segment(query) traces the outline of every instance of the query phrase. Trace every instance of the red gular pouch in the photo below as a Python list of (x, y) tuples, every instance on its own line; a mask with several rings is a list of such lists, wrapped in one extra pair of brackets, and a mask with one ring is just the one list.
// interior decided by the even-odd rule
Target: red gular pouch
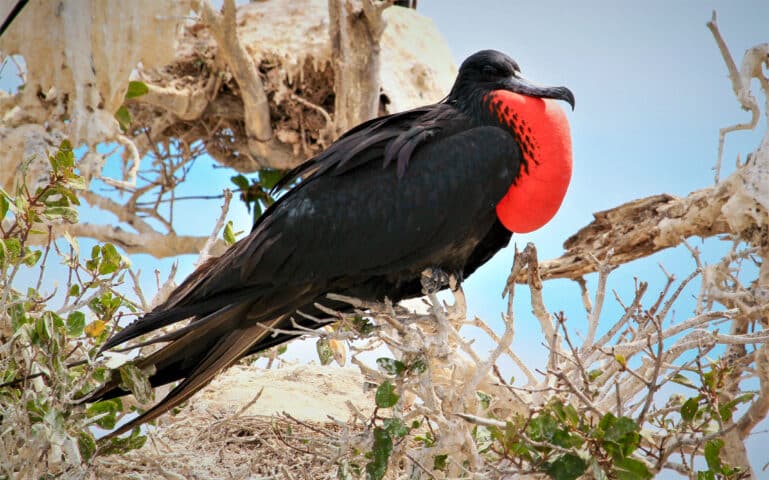
[(566, 115), (556, 100), (526, 96), (505, 90), (495, 90), (489, 94), (489, 104), (495, 110), (501, 123), (511, 130), (521, 149), (522, 161), (519, 176), (496, 207), (497, 216), (506, 228), (515, 233), (528, 233), (545, 225), (557, 212), (566, 193), (572, 174), (572, 150), (569, 124)]

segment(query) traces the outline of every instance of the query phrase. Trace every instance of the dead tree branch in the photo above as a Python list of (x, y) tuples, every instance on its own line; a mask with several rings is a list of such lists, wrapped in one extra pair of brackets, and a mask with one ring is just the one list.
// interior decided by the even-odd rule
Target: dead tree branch
[(380, 40), (386, 26), (381, 13), (394, 2), (390, 0), (362, 0), (355, 2), (344, 0), (328, 0), (328, 5), (330, 21), (329, 25), (335, 81), (335, 129), (338, 134), (377, 115), (379, 108), (380, 82)]

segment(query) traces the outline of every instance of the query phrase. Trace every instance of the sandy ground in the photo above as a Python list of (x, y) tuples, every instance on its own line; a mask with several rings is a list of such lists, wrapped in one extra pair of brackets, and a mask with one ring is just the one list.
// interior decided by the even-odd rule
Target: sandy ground
[[(191, 400), (189, 405), (176, 415), (166, 414), (148, 433), (148, 440), (142, 449), (120, 456), (101, 457), (96, 459), (90, 478), (175, 479), (208, 479), (229, 478), (260, 479), (311, 479), (336, 478), (336, 467), (307, 446), (308, 440), (325, 442), (339, 435), (355, 434), (329, 419), (345, 422), (352, 415), (350, 405), (365, 415), (370, 414), (374, 405), (373, 391), (364, 392), (365, 379), (357, 369), (312, 365), (297, 365), (269, 370), (236, 365), (224, 373)], [(262, 388), (262, 396), (249, 405)], [(285, 413), (298, 420), (287, 420)]]
[(323, 367), (316, 365), (298, 365), (270, 370), (262, 370), (241, 366), (235, 366), (216, 379), (192, 400), (194, 408), (203, 408), (220, 414), (235, 413), (251, 400), (263, 388), (262, 396), (242, 413), (246, 415), (269, 416), (285, 412), (298, 419), (319, 422), (329, 421), (329, 416), (344, 421), (350, 416), (350, 410), (346, 402), (351, 402), (358, 410), (368, 415), (374, 407), (373, 392), (364, 392), (364, 378), (357, 369), (329, 366)]

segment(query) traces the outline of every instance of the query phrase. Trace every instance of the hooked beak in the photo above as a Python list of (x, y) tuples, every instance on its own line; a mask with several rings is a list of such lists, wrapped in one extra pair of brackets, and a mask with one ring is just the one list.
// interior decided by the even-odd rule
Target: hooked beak
[(517, 77), (510, 77), (504, 81), (504, 88), (515, 93), (532, 97), (547, 98), (566, 101), (574, 110), (575, 104), (575, 99), (573, 94), (567, 87), (545, 87), (537, 85), (519, 76)]

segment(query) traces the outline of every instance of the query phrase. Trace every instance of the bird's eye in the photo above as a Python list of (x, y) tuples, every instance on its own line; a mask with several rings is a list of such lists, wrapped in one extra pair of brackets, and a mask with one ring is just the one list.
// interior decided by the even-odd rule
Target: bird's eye
[(496, 67), (492, 65), (485, 65), (482, 69), (482, 73), (487, 76), (501, 76), (502, 74), (500, 70)]

